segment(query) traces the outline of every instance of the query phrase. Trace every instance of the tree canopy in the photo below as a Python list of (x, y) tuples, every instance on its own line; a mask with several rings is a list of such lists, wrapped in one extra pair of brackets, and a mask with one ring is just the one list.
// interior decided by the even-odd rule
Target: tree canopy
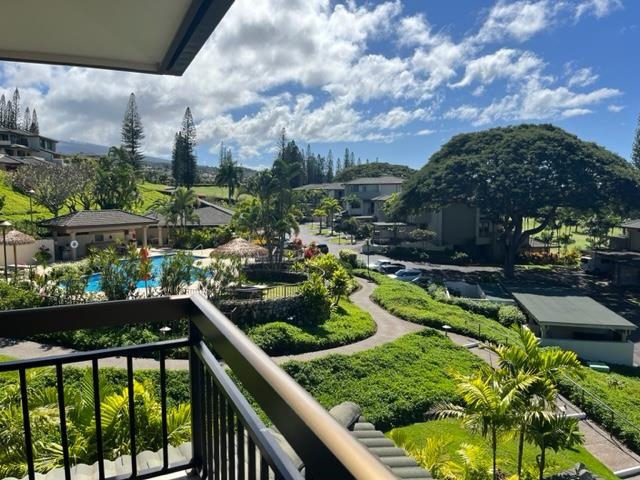
[[(586, 142), (553, 125), (526, 125), (498, 128), (455, 136), (433, 155), (425, 166), (409, 180), (398, 204), (399, 210), (405, 213), (439, 208), (458, 203), (480, 208), (500, 229), (505, 252), (505, 273), (511, 277), (518, 248), (532, 235), (539, 233), (553, 220), (559, 208), (570, 208), (577, 211), (596, 212), (606, 208), (622, 213), (636, 205), (640, 199), (640, 173), (622, 158), (593, 143)], [(539, 220), (534, 228), (523, 230), (523, 221), (526, 217)]]
[(382, 162), (374, 162), (363, 164), (350, 166), (343, 169), (333, 177), (335, 182), (346, 182), (357, 178), (368, 177), (393, 176), (404, 178), (410, 178), (416, 171), (406, 165), (399, 165)]
[(194, 121), (189, 107), (187, 107), (183, 118), (181, 131), (176, 133), (172, 156), (171, 166), (175, 184), (189, 187), (193, 186), (197, 178), (197, 159), (195, 154), (196, 140), (196, 130)]

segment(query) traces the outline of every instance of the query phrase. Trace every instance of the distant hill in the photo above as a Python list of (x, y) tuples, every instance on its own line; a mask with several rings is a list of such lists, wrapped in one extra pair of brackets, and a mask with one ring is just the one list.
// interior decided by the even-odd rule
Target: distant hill
[(402, 178), (408, 178), (414, 174), (417, 171), (405, 165), (399, 165), (382, 162), (374, 162), (376, 163), (363, 164), (347, 168), (340, 171), (334, 178), (333, 182), (345, 182), (353, 180), (357, 178), (388, 176), (394, 176)]
[[(67, 155), (81, 154), (92, 155), (99, 155), (97, 156), (106, 155), (110, 147), (102, 145), (88, 143), (59, 141), (57, 145), (57, 152)], [(154, 157), (145, 156), (144, 161), (152, 163), (156, 163), (169, 164), (171, 160)]]

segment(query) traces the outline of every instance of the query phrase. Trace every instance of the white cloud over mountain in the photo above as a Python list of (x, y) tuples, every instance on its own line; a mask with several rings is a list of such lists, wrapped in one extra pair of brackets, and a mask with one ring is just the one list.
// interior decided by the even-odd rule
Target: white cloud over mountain
[[(327, 0), (255, 0), (235, 3), (219, 27), (182, 78), (145, 76), (140, 74), (13, 63), (0, 64), (0, 88), (7, 95), (18, 85), (25, 105), (36, 106), (44, 133), (55, 138), (103, 144), (118, 144), (120, 124), (129, 93), (135, 91), (146, 134), (145, 149), (152, 156), (168, 155), (186, 105), (191, 107), (196, 120), (200, 144), (216, 155), (220, 140), (237, 148), (235, 155), (252, 165), (272, 149), (283, 126), (291, 137), (306, 142), (391, 141), (406, 135), (428, 136), (439, 128), (438, 121), (455, 120), (476, 126), (507, 121), (558, 119), (588, 114), (622, 93), (616, 86), (600, 86), (592, 65), (568, 66), (564, 75), (552, 74), (543, 53), (530, 48), (526, 42), (552, 28), (571, 28), (574, 22), (588, 17), (600, 18), (621, 7), (619, 0), (558, 1), (542, 0), (500, 1), (478, 15), (478, 24), (458, 38), (444, 27), (430, 24), (428, 6), (423, 13), (410, 12), (401, 0), (363, 3), (352, 0), (337, 5)], [(623, 106), (609, 105), (612, 112)]]

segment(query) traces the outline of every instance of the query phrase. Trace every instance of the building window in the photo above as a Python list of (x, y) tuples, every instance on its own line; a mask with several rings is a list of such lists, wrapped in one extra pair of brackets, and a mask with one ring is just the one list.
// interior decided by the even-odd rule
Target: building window
[(479, 222), (478, 231), (478, 236), (481, 237), (490, 237), (490, 222), (488, 221), (481, 221)]
[(95, 234), (95, 238), (94, 236), (95, 242), (103, 242), (104, 240), (104, 235), (102, 234)]

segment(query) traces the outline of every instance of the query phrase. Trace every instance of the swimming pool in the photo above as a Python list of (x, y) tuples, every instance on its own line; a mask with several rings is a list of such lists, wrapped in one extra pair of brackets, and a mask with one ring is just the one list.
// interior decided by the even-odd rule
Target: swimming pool
[[(159, 286), (159, 278), (161, 271), (161, 266), (165, 258), (172, 256), (170, 255), (161, 255), (159, 256), (148, 257), (151, 263), (151, 278), (145, 282), (144, 280), (139, 280), (136, 285), (136, 288), (143, 288), (147, 287), (151, 288)], [(85, 292), (90, 293), (102, 292), (101, 283), (101, 273), (95, 273), (90, 275)], [(200, 257), (194, 256), (194, 261), (208, 258), (206, 257)]]

